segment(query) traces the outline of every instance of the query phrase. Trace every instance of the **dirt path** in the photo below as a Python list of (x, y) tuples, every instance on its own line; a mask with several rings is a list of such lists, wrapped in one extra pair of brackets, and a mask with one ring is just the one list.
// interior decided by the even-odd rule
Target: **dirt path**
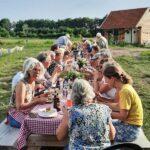
[(139, 48), (135, 49), (134, 47), (134, 49), (130, 48), (131, 49), (126, 49), (122, 48), (121, 50), (121, 48), (117, 49), (115, 48), (111, 48), (112, 55), (115, 57), (122, 56), (132, 56), (136, 57), (139, 56), (139, 55), (141, 52), (147, 50), (145, 51), (149, 50), (150, 50), (150, 49)]

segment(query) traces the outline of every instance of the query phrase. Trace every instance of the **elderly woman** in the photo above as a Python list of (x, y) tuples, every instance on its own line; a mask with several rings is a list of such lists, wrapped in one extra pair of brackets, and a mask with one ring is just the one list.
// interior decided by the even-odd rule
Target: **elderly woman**
[(44, 97), (34, 97), (35, 80), (38, 78), (42, 70), (41, 64), (40, 63), (37, 59), (33, 58), (27, 58), (29, 59), (25, 60), (24, 71), (24, 77), (18, 82), (13, 91), (10, 101), (10, 108), (8, 113), (7, 120), (10, 125), (14, 127), (20, 128), (21, 124), (23, 123), (24, 119), (33, 107), (38, 104), (42, 104), (46, 102), (48, 98)]
[(74, 105), (69, 111), (69, 115), (67, 112), (64, 107), (64, 116), (62, 122), (58, 128), (57, 131), (57, 136), (58, 140), (62, 140), (66, 135), (68, 130), (69, 130), (69, 139), (70, 137), (69, 144), (69, 149), (72, 150), (82, 150), (88, 148), (95, 148), (100, 149), (110, 145), (110, 139), (113, 139), (115, 135), (115, 130), (111, 122), (111, 116), (110, 118), (111, 110), (105, 105), (103, 105), (94, 103), (93, 99), (95, 95), (92, 88), (88, 82), (86, 80), (82, 79), (76, 79), (73, 85), (71, 97), (73, 101)]
[[(115, 88), (118, 89), (119, 93), (119, 112), (112, 112), (112, 118), (117, 119), (119, 120), (113, 123), (116, 129), (116, 134), (115, 141), (123, 142), (127, 142), (135, 140), (137, 138), (139, 131), (139, 130), (143, 123), (143, 110), (141, 101), (137, 93), (134, 88), (133, 88), (131, 83), (132, 83), (131, 77), (124, 72), (119, 66), (115, 65), (111, 65), (106, 66), (103, 73), (105, 78), (106, 84), (107, 82), (110, 86)], [(116, 104), (112, 103), (107, 104), (112, 108), (116, 106), (114, 105)]]

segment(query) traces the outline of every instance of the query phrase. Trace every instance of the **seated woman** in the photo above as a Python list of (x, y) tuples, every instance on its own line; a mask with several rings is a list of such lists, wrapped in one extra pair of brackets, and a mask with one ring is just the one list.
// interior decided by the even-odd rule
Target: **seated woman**
[(115, 134), (115, 130), (112, 124), (110, 114), (111, 116), (111, 110), (106, 105), (94, 103), (93, 99), (95, 96), (93, 89), (87, 81), (83, 79), (76, 79), (73, 85), (71, 96), (71, 97), (73, 101), (74, 105), (69, 111), (69, 115), (65, 108), (64, 109), (64, 116), (62, 121), (56, 132), (56, 133), (58, 140), (62, 140), (67, 134), (68, 129), (69, 131), (69, 139), (70, 137), (69, 144), (69, 149), (73, 150), (77, 149), (78, 150), (82, 150), (88, 148), (95, 148), (100, 149), (110, 145), (110, 138), (111, 140), (114, 138)]
[[(99, 84), (99, 88), (98, 95), (99, 95), (98, 97), (100, 101), (113, 102), (118, 102), (118, 90), (116, 88), (112, 87), (107, 83), (106, 82), (104, 76), (103, 76), (101, 82)], [(118, 64), (111, 58), (104, 58), (100, 60), (99, 64), (99, 68), (101, 69), (103, 75), (103, 71), (103, 70), (105, 66), (105, 64), (108, 64), (109, 62), (110, 66), (112, 64)]]
[(28, 58), (28, 59), (24, 61), (26, 62), (24, 66), (24, 77), (18, 82), (13, 91), (10, 101), (10, 108), (8, 112), (7, 120), (10, 125), (14, 127), (20, 128), (21, 124), (23, 123), (24, 119), (28, 114), (33, 107), (38, 104), (42, 104), (46, 102), (47, 101), (47, 97), (44, 97), (44, 95), (40, 97), (34, 97), (35, 80), (38, 78), (41, 72), (41, 68), (42, 69), (39, 61), (34, 58)]
[[(137, 93), (131, 84), (132, 82), (131, 78), (119, 67), (115, 65), (109, 65), (107, 66), (106, 66), (103, 72), (103, 74), (105, 78), (105, 80), (110, 86), (115, 88), (118, 89), (119, 93), (119, 112), (112, 112), (112, 118), (114, 119), (118, 119), (118, 121), (114, 122), (113, 125), (115, 126), (116, 130), (115, 142), (116, 141), (123, 142), (127, 142), (132, 141), (136, 139), (138, 135), (140, 127), (143, 125), (143, 110), (141, 101)], [(113, 103), (105, 103), (112, 108), (116, 105)]]

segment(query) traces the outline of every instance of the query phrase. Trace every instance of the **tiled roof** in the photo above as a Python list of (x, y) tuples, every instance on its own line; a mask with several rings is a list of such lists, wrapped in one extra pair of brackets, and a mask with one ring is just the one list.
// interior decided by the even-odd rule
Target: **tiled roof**
[(102, 24), (100, 28), (103, 29), (111, 29), (126, 28), (130, 28), (135, 27), (143, 15), (147, 8), (138, 8), (136, 9), (121, 10), (117, 11), (111, 11), (109, 15), (107, 17)]

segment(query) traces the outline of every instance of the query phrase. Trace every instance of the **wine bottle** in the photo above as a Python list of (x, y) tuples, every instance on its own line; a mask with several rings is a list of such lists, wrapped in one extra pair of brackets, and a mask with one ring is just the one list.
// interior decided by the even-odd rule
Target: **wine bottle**
[(60, 111), (60, 100), (58, 96), (58, 92), (54, 97), (54, 108), (58, 111)]

